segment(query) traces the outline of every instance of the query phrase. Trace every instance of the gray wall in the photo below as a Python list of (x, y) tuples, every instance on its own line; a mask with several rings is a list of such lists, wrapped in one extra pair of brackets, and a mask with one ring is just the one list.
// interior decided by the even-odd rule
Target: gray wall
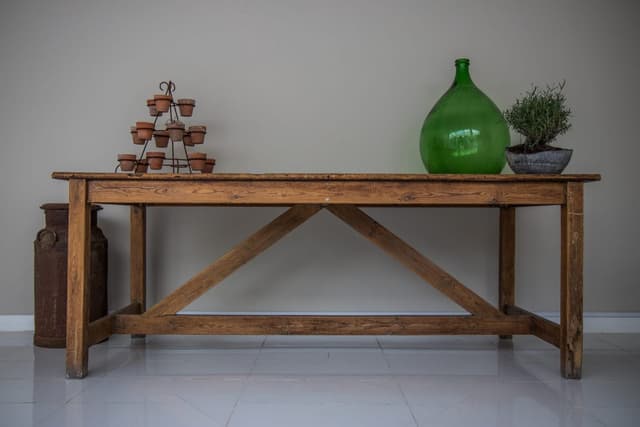
[[(0, 178), (0, 314), (32, 313), (32, 240), (43, 222), (39, 204), (67, 199), (66, 184), (49, 179), (53, 170), (111, 171), (117, 152), (131, 152), (128, 125), (146, 118), (145, 100), (163, 79), (174, 79), (178, 96), (198, 99), (193, 121), (210, 126), (206, 151), (217, 158), (219, 172), (423, 172), (416, 142), (424, 116), (452, 81), (455, 57), (470, 56), (474, 81), (503, 109), (533, 83), (544, 84), (567, 78), (567, 94), (574, 111), (574, 128), (557, 143), (576, 150), (567, 172), (601, 172), (604, 181), (586, 187), (585, 310), (612, 312), (640, 311), (639, 228), (636, 221), (640, 200), (634, 168), (640, 155), (637, 133), (639, 82), (637, 1), (430, 1), (298, 0), (244, 1), (3, 1), (0, 7), (0, 128), (2, 139)], [(325, 212), (320, 214), (188, 309), (218, 311), (453, 311), (457, 308)], [(150, 299), (159, 298), (282, 210), (278, 209), (209, 208), (150, 208)], [(480, 293), (495, 301), (497, 274), (497, 211), (488, 209), (370, 210), (371, 214)], [(559, 310), (559, 208), (532, 208), (518, 212), (518, 303), (537, 311)], [(114, 308), (127, 300), (128, 212), (125, 207), (106, 207), (100, 223), (110, 240), (110, 299)]]

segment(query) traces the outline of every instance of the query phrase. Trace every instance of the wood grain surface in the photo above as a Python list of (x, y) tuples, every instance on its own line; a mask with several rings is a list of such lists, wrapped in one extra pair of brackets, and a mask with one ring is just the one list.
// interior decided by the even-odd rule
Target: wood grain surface
[(517, 306), (509, 305), (504, 308), (509, 315), (524, 315), (530, 317), (532, 325), (532, 334), (558, 348), (560, 347), (560, 325), (553, 322), (538, 315), (523, 309)]
[(441, 334), (482, 334), (487, 335), (510, 334), (531, 334), (531, 322), (529, 316), (510, 316), (498, 319), (484, 318), (472, 316), (322, 316), (292, 315), (288, 316), (278, 315), (174, 315), (162, 316), (116, 315), (114, 321), (112, 332), (126, 334), (212, 334), (218, 335), (235, 334), (263, 335), (267, 334), (290, 335), (294, 334), (333, 335), (406, 335)]
[(540, 175), (494, 174), (488, 175), (466, 174), (434, 174), (372, 173), (264, 173), (260, 174), (242, 173), (185, 174), (170, 174), (160, 173), (136, 174), (87, 172), (53, 172), (51, 178), (65, 180), (73, 179), (100, 180), (138, 180), (149, 181), (160, 180), (185, 181), (223, 181), (227, 180), (236, 181), (435, 181), (458, 182), (538, 182), (597, 181), (601, 179), (600, 174), (572, 174)]
[(87, 199), (87, 181), (72, 179), (69, 184), (69, 216), (68, 239), (67, 310), (66, 363), (66, 374), (68, 378), (82, 378), (88, 374), (88, 352), (89, 340), (88, 331), (89, 309), (89, 279), (90, 257), (91, 226), (90, 221), (91, 209)]
[(567, 203), (561, 207), (561, 325), (560, 345), (561, 357), (561, 369), (563, 377), (576, 379), (581, 377), (583, 345), (583, 218), (583, 183), (567, 183)]
[(560, 182), (505, 182), (373, 181), (179, 181), (153, 180), (148, 181), (94, 180), (89, 182), (89, 198), (91, 203), (112, 204), (128, 204), (133, 203), (179, 205), (238, 205), (289, 206), (295, 204), (310, 204), (333, 205), (344, 204), (364, 206), (418, 206), (457, 205), (480, 206), (525, 205), (551, 205), (564, 203), (565, 197), (564, 184)]
[(113, 334), (112, 327), (116, 315), (125, 314), (141, 314), (141, 307), (139, 303), (132, 303), (108, 315), (89, 323), (88, 328), (89, 340), (89, 345), (93, 345), (102, 341)]
[[(499, 307), (502, 313), (506, 313), (506, 307), (515, 305), (515, 259), (516, 237), (516, 207), (501, 207), (499, 217)], [(506, 335), (499, 337), (503, 339), (510, 339), (512, 336)]]

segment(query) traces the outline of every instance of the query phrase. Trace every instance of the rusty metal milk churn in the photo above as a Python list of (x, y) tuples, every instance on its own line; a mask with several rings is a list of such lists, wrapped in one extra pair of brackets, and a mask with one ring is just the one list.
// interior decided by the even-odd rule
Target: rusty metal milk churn
[[(50, 203), (41, 206), (45, 214), (45, 228), (38, 232), (34, 245), (35, 256), (34, 265), (34, 289), (35, 305), (34, 316), (35, 324), (34, 345), (44, 347), (65, 347), (66, 333), (67, 277), (67, 242), (68, 220), (68, 204), (58, 203)], [(97, 225), (97, 214), (101, 207), (94, 204), (91, 210), (91, 255), (89, 289), (89, 299), (90, 321), (106, 315), (108, 311), (107, 288), (108, 245), (107, 240)]]

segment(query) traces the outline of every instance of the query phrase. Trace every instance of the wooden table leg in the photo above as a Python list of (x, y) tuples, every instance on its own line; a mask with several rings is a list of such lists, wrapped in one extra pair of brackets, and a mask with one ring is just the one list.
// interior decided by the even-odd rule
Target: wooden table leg
[(69, 183), (69, 216), (68, 239), (67, 320), (66, 355), (66, 374), (68, 378), (82, 378), (86, 376), (88, 371), (88, 331), (89, 309), (89, 282), (91, 227), (91, 211), (87, 196), (87, 180), (73, 179)]
[(576, 379), (581, 378), (581, 374), (583, 343), (583, 208), (583, 183), (569, 182), (566, 185), (566, 202), (561, 209), (561, 320), (560, 324), (561, 332), (560, 346), (561, 358), (561, 373), (565, 378)]
[[(508, 306), (515, 306), (515, 254), (516, 224), (515, 219), (516, 207), (500, 207), (500, 214), (499, 273), (499, 307), (501, 312), (508, 314)], [(513, 335), (499, 335), (503, 339), (511, 339)]]
[[(143, 205), (132, 205), (130, 210), (130, 302), (139, 304), (141, 314), (146, 310), (146, 207)], [(132, 335), (132, 338), (144, 338), (146, 335)]]

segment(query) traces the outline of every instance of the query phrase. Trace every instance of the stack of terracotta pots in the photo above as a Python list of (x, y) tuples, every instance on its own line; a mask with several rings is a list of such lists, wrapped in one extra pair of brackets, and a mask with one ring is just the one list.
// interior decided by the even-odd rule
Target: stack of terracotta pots
[[(161, 83), (160, 87), (165, 93), (156, 94), (146, 101), (150, 117), (154, 117), (154, 121), (139, 121), (129, 129), (133, 144), (144, 146), (140, 156), (125, 153), (117, 155), (119, 164), (117, 168), (124, 172), (146, 173), (149, 168), (153, 170), (160, 170), (164, 167), (171, 167), (173, 172), (180, 172), (181, 168), (204, 173), (211, 173), (215, 164), (215, 159), (208, 159), (206, 153), (199, 152), (187, 153), (187, 147), (204, 144), (207, 128), (203, 125), (196, 125), (186, 126), (179, 117), (191, 117), (196, 104), (195, 100), (190, 98), (173, 99), (173, 93), (176, 84), (170, 81)], [(157, 148), (166, 149), (171, 144), (170, 156), (163, 151), (147, 151), (147, 147), (152, 138)], [(169, 118), (166, 122), (164, 128), (158, 127), (160, 117), (167, 113)], [(184, 148), (175, 146), (177, 142), (183, 142)], [(186, 156), (179, 158), (180, 153), (184, 153)]]

